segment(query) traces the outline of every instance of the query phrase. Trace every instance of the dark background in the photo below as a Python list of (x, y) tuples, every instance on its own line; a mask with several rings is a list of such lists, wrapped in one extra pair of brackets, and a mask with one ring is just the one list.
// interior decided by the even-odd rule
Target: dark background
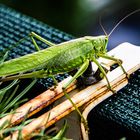
[[(99, 18), (101, 15), (102, 21), (102, 23), (107, 33), (109, 33), (119, 20), (121, 20), (124, 16), (133, 11), (140, 8), (140, 1), (138, 0), (129, 0), (125, 1), (121, 0), (58, 0), (60, 1), (52, 0), (0, 0), (0, 2), (13, 8), (20, 12), (35, 18), (45, 23), (77, 37), (88, 35), (99, 35), (104, 34), (99, 24)], [(136, 45), (140, 45), (140, 12), (136, 14), (135, 14), (128, 18), (119, 25), (119, 27), (114, 31), (109, 40), (109, 44), (108, 49), (110, 49), (123, 42), (128, 42), (132, 43)]]

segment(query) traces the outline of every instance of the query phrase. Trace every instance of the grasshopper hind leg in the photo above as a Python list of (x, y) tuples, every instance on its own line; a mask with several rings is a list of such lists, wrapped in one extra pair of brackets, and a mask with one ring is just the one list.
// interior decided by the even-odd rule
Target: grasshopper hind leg
[(83, 116), (79, 109), (68, 94), (67, 95), (66, 89), (69, 85), (84, 73), (88, 67), (89, 63), (89, 60), (86, 60), (79, 69), (69, 81), (63, 86), (63, 90), (64, 94), (66, 97), (71, 103), (80, 116), (81, 118), (81, 120), (84, 125), (86, 130), (88, 131), (88, 125), (87, 121)]
[[(55, 44), (45, 39), (44, 38), (38, 35), (35, 32), (32, 32), (29, 34), (32, 38), (35, 38), (45, 43), (45, 44), (47, 44), (48, 46), (54, 46)], [(33, 41), (33, 40), (32, 41)], [(34, 43), (34, 42), (33, 42)]]
[(45, 39), (33, 32), (32, 31), (29, 35), (30, 39), (31, 37), (32, 43), (33, 43), (36, 50), (39, 51), (40, 49), (38, 45), (37, 44), (37, 43), (34, 38), (35, 38), (41, 41), (49, 46), (54, 46), (55, 44)]

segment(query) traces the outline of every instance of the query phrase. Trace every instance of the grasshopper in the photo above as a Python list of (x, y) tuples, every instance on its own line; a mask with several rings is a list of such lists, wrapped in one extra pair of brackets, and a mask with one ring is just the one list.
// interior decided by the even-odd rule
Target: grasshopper
[[(53, 47), (42, 50), (37, 49), (40, 51), (30, 54), (28, 54), (24, 56), (7, 61), (2, 63), (0, 67), (0, 77), (6, 77), (1, 79), (1, 81), (8, 80), (18, 79), (29, 78), (40, 78), (51, 77), (56, 81), (54, 78), (54, 75), (66, 72), (74, 71), (72, 70), (77, 69), (79, 70), (76, 73), (71, 79), (64, 87), (65, 88), (71, 83), (85, 72), (89, 65), (90, 60), (91, 61), (95, 63), (103, 74), (107, 80), (108, 86), (111, 90), (111, 87), (105, 72), (103, 68), (97, 60), (100, 57), (116, 61), (122, 68), (125, 74), (125, 71), (121, 65), (122, 61), (118, 59), (107, 55), (107, 49), (106, 49), (108, 42), (108, 36), (96, 36), (98, 37), (87, 36), (76, 39), (75, 39), (56, 45), (46, 40), (40, 36), (33, 32), (31, 32), (29, 36), (30, 36), (36, 48), (39, 48), (37, 44), (34, 39), (34, 37), (40, 40), (48, 45)], [(18, 73), (26, 73), (17, 75)], [(28, 72), (32, 70), (35, 70), (32, 72)]]
[[(0, 67), (0, 77), (5, 77), (0, 79), (2, 80), (0, 81), (9, 80), (27, 78), (41, 78), (52, 77), (56, 85), (58, 83), (55, 79), (54, 75), (62, 73), (67, 72), (73, 71), (75, 69), (79, 69), (78, 70), (75, 74), (63, 87), (64, 93), (65, 95), (70, 101), (80, 115), (81, 118), (85, 125), (86, 126), (88, 125), (87, 124), (79, 110), (65, 91), (66, 88), (80, 76), (85, 72), (89, 65), (90, 61), (94, 62), (98, 67), (106, 79), (108, 84), (108, 88), (113, 91), (110, 84), (105, 71), (98, 61), (97, 58), (102, 57), (104, 58), (113, 60), (117, 62), (122, 68), (124, 72), (126, 72), (125, 71), (122, 66), (120, 60), (113, 57), (106, 55), (107, 51), (106, 49), (108, 41), (108, 37), (106, 36), (100, 36), (94, 37), (88, 36), (72, 40), (56, 45), (49, 42), (35, 33), (31, 31), (30, 36), (37, 49), (38, 48), (37, 44), (34, 39), (34, 37), (35, 37), (40, 40), (51, 46), (51, 47), (48, 48), (43, 50), (40, 50), (31, 54), (28, 54), (24, 56), (7, 61), (3, 62)], [(21, 74), (18, 73), (23, 73)]]
[[(96, 36), (96, 37), (91, 36), (87, 36), (76, 39), (71, 40), (63, 43), (58, 44), (54, 44), (45, 39), (38, 35), (34, 32), (31, 32), (29, 35), (35, 47), (38, 51), (31, 54), (28, 54), (24, 56), (3, 62), (0, 66), (0, 77), (2, 77), (0, 80), (1, 81), (17, 79), (28, 78), (42, 78), (51, 77), (54, 81), (56, 85), (58, 83), (57, 82), (54, 76), (54, 75), (67, 72), (70, 72), (76, 69), (77, 69), (77, 71), (74, 75), (63, 87), (64, 93), (67, 98), (68, 98), (82, 118), (83, 119), (84, 119), (81, 114), (79, 110), (75, 105), (69, 96), (65, 91), (66, 88), (86, 71), (91, 61), (95, 63), (105, 78), (107, 82), (108, 88), (113, 91), (110, 84), (105, 71), (101, 64), (96, 60), (100, 57), (112, 60), (116, 62), (122, 68), (123, 72), (127, 75), (126, 71), (125, 70), (122, 65), (122, 61), (116, 58), (107, 55), (107, 49), (108, 39), (109, 37), (117, 26), (127, 17), (139, 11), (140, 11), (140, 9), (138, 9), (128, 15), (119, 22), (112, 30), (109, 35)], [(35, 38), (45, 43), (50, 46), (52, 46), (48, 48), (43, 50), (40, 50), (35, 40)]]

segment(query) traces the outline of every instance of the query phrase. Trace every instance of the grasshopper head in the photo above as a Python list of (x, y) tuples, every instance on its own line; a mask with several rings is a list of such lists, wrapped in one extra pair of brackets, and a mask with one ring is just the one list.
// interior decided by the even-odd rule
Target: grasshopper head
[(101, 36), (94, 37), (92, 38), (92, 42), (95, 52), (96, 53), (105, 54), (107, 51), (106, 47), (107, 49), (108, 40), (108, 36), (103, 35)]

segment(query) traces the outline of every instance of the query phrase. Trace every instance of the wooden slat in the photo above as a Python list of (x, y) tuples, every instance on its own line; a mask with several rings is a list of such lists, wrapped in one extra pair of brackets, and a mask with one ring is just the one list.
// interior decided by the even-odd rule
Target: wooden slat
[[(10, 126), (15, 125), (21, 122), (24, 118), (28, 111), (28, 117), (29, 117), (35, 114), (41, 110), (42, 109), (49, 105), (53, 102), (59, 98), (63, 96), (62, 87), (62, 85), (68, 81), (71, 77), (69, 77), (67, 78), (61, 82), (60, 82), (55, 90), (51, 89), (47, 90), (33, 99), (29, 101), (14, 111), (16, 112), (15, 114), (11, 114), (6, 116), (1, 119), (0, 120), (0, 127), (6, 120), (10, 121)], [(69, 92), (76, 88), (76, 84), (75, 83), (76, 81), (70, 85), (67, 89), (67, 92)]]

